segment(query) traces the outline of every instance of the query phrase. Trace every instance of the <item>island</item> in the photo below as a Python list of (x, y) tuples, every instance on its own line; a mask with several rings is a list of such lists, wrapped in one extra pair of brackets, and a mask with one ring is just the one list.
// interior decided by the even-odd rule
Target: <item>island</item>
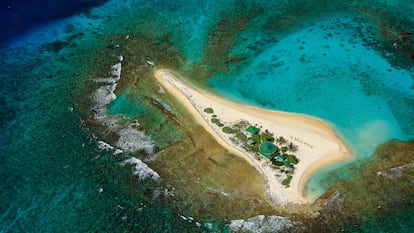
[[(230, 152), (243, 158), (259, 171), (263, 176), (267, 185), (266, 189), (269, 199), (277, 205), (284, 205), (289, 203), (304, 204), (313, 202), (316, 198), (306, 194), (304, 188), (311, 175), (321, 168), (354, 158), (354, 154), (328, 123), (320, 119), (307, 115), (269, 110), (230, 101), (211, 93), (197, 88), (184, 81), (173, 71), (166, 69), (155, 69), (154, 75), (160, 85), (164, 88), (182, 104), (200, 125), (204, 127), (218, 143)], [(291, 163), (286, 156), (286, 153), (276, 153), (284, 147), (285, 152), (289, 150), (295, 151), (294, 161), (296, 158), (296, 164)], [(261, 129), (265, 132), (264, 136), (258, 133)], [(260, 139), (255, 139), (254, 135), (259, 135)], [(263, 139), (266, 135), (272, 138)], [(244, 137), (239, 134), (243, 131)]]

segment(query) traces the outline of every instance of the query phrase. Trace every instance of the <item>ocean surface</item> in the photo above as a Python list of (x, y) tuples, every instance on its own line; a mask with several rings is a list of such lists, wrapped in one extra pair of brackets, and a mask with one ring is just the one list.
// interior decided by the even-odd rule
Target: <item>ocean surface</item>
[[(305, 189), (310, 195), (319, 196), (337, 182), (353, 178), (373, 156), (378, 146), (393, 139), (404, 141), (414, 140), (414, 3), (410, 1), (361, 1), (357, 3), (293, 1), (223, 1), (219, 4), (213, 1), (143, 1), (135, 0), (23, 1), (3, 1), (0, 5), (1, 33), (0, 42), (0, 232), (228, 232), (228, 219), (192, 219), (193, 213), (179, 211), (183, 202), (170, 201), (173, 192), (166, 179), (156, 179), (163, 172), (145, 164), (154, 164), (148, 157), (178, 142), (184, 133), (166, 118), (173, 116), (174, 108), (155, 96), (163, 91), (141, 77), (154, 61), (156, 66), (177, 69), (195, 83), (203, 85), (229, 99), (270, 109), (308, 114), (328, 121), (356, 154), (354, 161), (323, 169), (313, 176)], [(409, 197), (405, 206), (350, 222), (340, 223), (332, 229), (348, 232), (409, 232), (413, 225), (413, 199)], [(138, 94), (133, 90), (136, 86), (142, 87)], [(126, 78), (121, 75), (125, 71), (132, 75)]]

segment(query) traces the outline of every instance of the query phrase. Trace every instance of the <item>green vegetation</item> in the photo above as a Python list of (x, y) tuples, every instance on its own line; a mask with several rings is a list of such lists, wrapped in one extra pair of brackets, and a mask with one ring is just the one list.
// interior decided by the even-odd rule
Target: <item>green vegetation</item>
[(252, 147), (251, 145), (251, 150), (256, 153), (258, 153), (260, 150), (259, 144), (258, 143), (254, 144)]
[(292, 152), (297, 152), (298, 148), (299, 147), (291, 142), (288, 144), (288, 150)]
[[(281, 182), (285, 187), (289, 187), (292, 177), (293, 170), (291, 169), (293, 164), (298, 164), (299, 160), (295, 155), (291, 154), (287, 154), (288, 151), (293, 152), (297, 151), (298, 147), (291, 142), (282, 137), (275, 137), (267, 129), (259, 133), (260, 129), (255, 126), (249, 125), (249, 122), (241, 121), (237, 123), (230, 126), (225, 126), (214, 113), (211, 117), (211, 122), (222, 128), (222, 131), (227, 134), (234, 134), (239, 141), (244, 144), (246, 149), (256, 154), (256, 159), (260, 160), (263, 158), (265, 158), (271, 162), (275, 166), (275, 169), (279, 169), (281, 173), (284, 173), (288, 176)], [(274, 154), (261, 154), (261, 145), (266, 142), (273, 144), (276, 148), (275, 152), (279, 151), (279, 158), (274, 157)], [(214, 112), (212, 108), (205, 108), (203, 111), (210, 114)], [(249, 133), (249, 136), (244, 133), (245, 131)], [(279, 147), (274, 144), (275, 142), (281, 147)], [(291, 170), (285, 170), (285, 167), (289, 169)]]
[(220, 127), (221, 127), (225, 126), (222, 124), (218, 118), (211, 118), (211, 122), (215, 124)]
[(284, 162), (281, 162), (273, 159), (272, 162), (272, 164), (276, 166), (280, 166), (284, 165)]
[(279, 145), (283, 145), (287, 143), (287, 140), (283, 137), (281, 136), (277, 138), (276, 141)]
[(239, 131), (236, 135), (236, 139), (237, 138), (242, 142), (246, 143), (248, 139), (247, 140), (247, 136), (240, 132)]
[(259, 135), (255, 135), (251, 137), (248, 139), (252, 139), (255, 143), (256, 144), (260, 144), (261, 142), (261, 136)]
[(227, 134), (236, 134), (238, 131), (237, 130), (227, 126), (226, 126), (222, 128), (222, 131)]
[(205, 107), (204, 112), (210, 114), (214, 113), (214, 112), (213, 108), (206, 108)]
[(242, 120), (238, 122), (231, 127), (234, 129), (236, 129), (241, 132), (244, 131), (249, 124), (249, 122)]
[(298, 159), (295, 155), (291, 155), (292, 154), (288, 155), (284, 155), (287, 159), (288, 162), (292, 164), (298, 164), (299, 160)]
[(290, 183), (293, 177), (290, 175), (288, 175), (287, 178), (282, 181), (282, 185), (285, 185), (286, 187), (290, 187)]
[(275, 140), (274, 137), (266, 133), (262, 133), (261, 136), (261, 138), (263, 142), (267, 141), (268, 142), (272, 142), (272, 144)]

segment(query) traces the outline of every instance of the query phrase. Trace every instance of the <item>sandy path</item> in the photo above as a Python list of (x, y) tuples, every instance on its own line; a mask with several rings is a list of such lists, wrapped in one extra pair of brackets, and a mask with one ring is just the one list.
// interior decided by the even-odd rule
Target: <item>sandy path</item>
[[(231, 152), (243, 158), (258, 170), (264, 177), (267, 183), (268, 193), (271, 200), (277, 204), (298, 203), (308, 203), (313, 201), (315, 197), (310, 197), (303, 193), (303, 189), (306, 182), (312, 174), (321, 168), (336, 163), (353, 158), (353, 154), (330, 126), (325, 122), (319, 119), (305, 115), (266, 110), (251, 106), (239, 104), (229, 101), (205, 91), (200, 90), (193, 87), (178, 78), (176, 74), (166, 69), (157, 69), (154, 74), (158, 82), (181, 103), (182, 103), (195, 118), (222, 146)], [(246, 120), (251, 124), (255, 124), (274, 133), (275, 137), (282, 136), (298, 146), (298, 150), (295, 154), (298, 158), (300, 162), (295, 167), (295, 171), (289, 188), (284, 187), (281, 183), (285, 176), (281, 175), (280, 171), (273, 168), (271, 164), (263, 159), (259, 161), (255, 157), (255, 155), (246, 151), (241, 147), (230, 140), (233, 135), (223, 133), (221, 129), (210, 121), (211, 115), (207, 114), (202, 110), (208, 107), (214, 108), (214, 112), (225, 125), (230, 125), (240, 120)]]

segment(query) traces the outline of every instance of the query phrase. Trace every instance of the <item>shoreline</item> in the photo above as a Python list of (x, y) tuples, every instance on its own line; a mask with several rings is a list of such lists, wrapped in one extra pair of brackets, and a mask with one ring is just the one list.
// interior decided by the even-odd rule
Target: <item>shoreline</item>
[[(321, 168), (350, 159), (354, 157), (352, 152), (332, 128), (325, 122), (315, 117), (299, 114), (262, 109), (257, 107), (232, 102), (208, 92), (195, 88), (179, 78), (176, 74), (167, 69), (155, 69), (154, 75), (160, 85), (172, 95), (188, 110), (198, 123), (210, 133), (217, 142), (230, 152), (244, 159), (261, 173), (267, 185), (266, 192), (273, 203), (280, 205), (291, 203), (300, 204), (312, 203), (316, 197), (311, 197), (302, 192), (311, 175)], [(282, 136), (298, 146), (298, 150), (295, 154), (299, 160), (294, 172), (289, 189), (282, 185), (279, 177), (280, 171), (273, 168), (270, 162), (256, 159), (255, 155), (232, 142), (233, 135), (223, 133), (221, 129), (210, 121), (210, 115), (202, 111), (209, 106), (224, 124), (231, 124), (244, 119), (251, 124), (257, 124), (270, 131), (276, 136)]]

